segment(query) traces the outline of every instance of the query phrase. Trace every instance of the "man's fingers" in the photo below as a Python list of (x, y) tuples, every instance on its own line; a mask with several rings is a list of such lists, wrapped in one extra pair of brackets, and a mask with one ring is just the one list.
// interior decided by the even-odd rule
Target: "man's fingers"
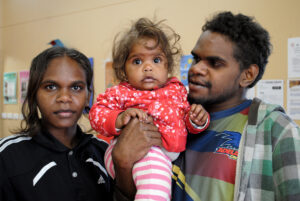
[(161, 139), (161, 134), (157, 131), (144, 131), (147, 132), (147, 136), (152, 139)]
[(158, 129), (155, 125), (146, 123), (141, 123), (142, 129), (145, 131), (154, 131), (154, 132), (158, 131)]
[(145, 123), (149, 124), (153, 124), (153, 120), (152, 116), (148, 115), (146, 120)]
[(152, 139), (151, 143), (153, 147), (154, 146), (157, 146), (162, 147), (162, 142), (160, 138), (156, 138), (158, 139)]

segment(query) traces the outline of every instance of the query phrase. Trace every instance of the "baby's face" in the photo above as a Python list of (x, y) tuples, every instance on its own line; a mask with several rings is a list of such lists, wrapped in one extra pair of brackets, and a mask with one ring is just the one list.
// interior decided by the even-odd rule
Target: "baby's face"
[(128, 81), (131, 85), (137, 89), (144, 90), (151, 90), (162, 87), (166, 82), (168, 78), (168, 71), (167, 66), (168, 64), (167, 59), (164, 53), (159, 46), (155, 47), (157, 42), (153, 39), (147, 38), (142, 38), (137, 41), (132, 47), (129, 55), (127, 60), (125, 64), (125, 70)]

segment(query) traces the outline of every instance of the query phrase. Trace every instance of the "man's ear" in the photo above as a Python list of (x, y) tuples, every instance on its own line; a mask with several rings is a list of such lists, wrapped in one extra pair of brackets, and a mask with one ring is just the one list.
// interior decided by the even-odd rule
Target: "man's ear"
[(240, 85), (242, 88), (246, 88), (248, 86), (252, 84), (258, 75), (259, 71), (259, 66), (258, 68), (257, 64), (251, 64), (249, 68), (243, 70), (243, 72), (241, 74)]

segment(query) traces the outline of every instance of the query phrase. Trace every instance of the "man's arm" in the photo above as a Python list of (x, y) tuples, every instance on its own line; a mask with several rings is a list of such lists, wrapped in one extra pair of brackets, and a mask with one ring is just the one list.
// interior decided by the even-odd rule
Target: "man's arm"
[(148, 123), (144, 123), (140, 121), (136, 118), (133, 118), (129, 123), (122, 131), (121, 135), (118, 138), (118, 140), (112, 152), (112, 157), (114, 162), (116, 178), (115, 181), (116, 186), (114, 198), (119, 201), (124, 200), (133, 200), (136, 190), (132, 176), (132, 168), (135, 162), (139, 160), (146, 155), (146, 154), (152, 146), (161, 146), (161, 137), (158, 131), (157, 127), (152, 124), (151, 118)]
[(300, 131), (294, 122), (285, 116), (281, 116), (277, 119), (277, 123), (273, 127), (274, 133), (272, 132), (272, 136), (273, 136), (276, 142), (274, 147), (273, 156), (273, 177), (275, 189), (276, 200), (283, 200), (290, 201), (300, 200), (300, 173), (299, 169), (300, 165)]

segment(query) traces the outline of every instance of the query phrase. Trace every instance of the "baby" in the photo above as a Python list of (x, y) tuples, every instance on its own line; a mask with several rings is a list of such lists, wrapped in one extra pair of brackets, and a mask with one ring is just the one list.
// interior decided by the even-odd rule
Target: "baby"
[[(157, 147), (152, 147), (147, 155), (133, 166), (133, 177), (137, 190), (135, 200), (170, 200), (171, 192), (172, 161), (178, 157), (179, 153), (185, 150), (187, 132), (186, 128), (192, 133), (196, 134), (206, 129), (209, 124), (209, 115), (201, 105), (192, 104), (191, 107), (187, 101), (187, 93), (185, 88), (181, 82), (175, 77), (169, 77), (175, 67), (175, 59), (180, 57), (181, 50), (178, 46), (179, 36), (169, 27), (163, 24), (162, 21), (155, 23), (146, 18), (141, 18), (135, 22), (131, 28), (121, 36), (117, 35), (113, 48), (113, 67), (117, 78), (121, 81), (119, 85), (111, 88), (107, 89), (105, 93), (98, 96), (97, 101), (93, 106), (90, 112), (89, 116), (92, 127), (98, 132), (106, 136), (118, 136), (122, 128), (129, 122), (131, 118), (137, 118), (142, 121), (145, 121), (151, 117), (161, 133), (163, 148)], [(110, 175), (114, 178), (114, 172), (113, 163), (111, 157), (111, 151), (117, 139), (117, 137), (106, 151), (105, 161), (106, 167)]]

